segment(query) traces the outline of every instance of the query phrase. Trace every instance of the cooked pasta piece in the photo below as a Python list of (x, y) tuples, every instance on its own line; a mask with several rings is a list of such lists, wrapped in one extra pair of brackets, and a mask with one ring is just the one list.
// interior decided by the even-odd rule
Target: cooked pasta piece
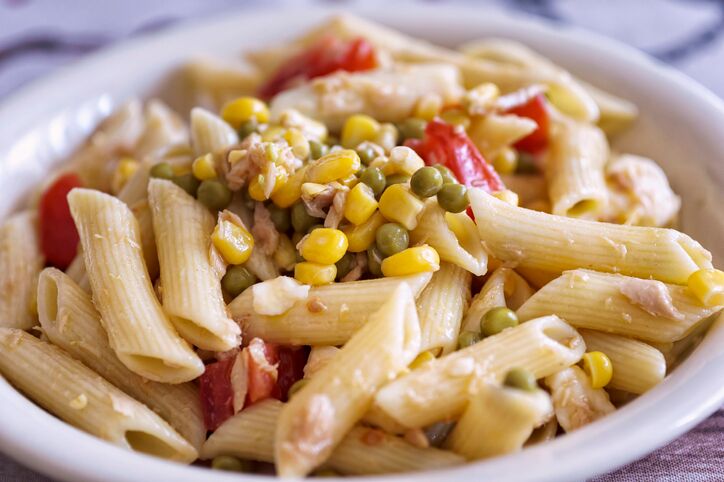
[(470, 306), (466, 312), (462, 324), (462, 331), (479, 331), (482, 317), (492, 308), (505, 306), (513, 310), (518, 309), (534, 292), (525, 280), (509, 268), (502, 267), (495, 270), (472, 300)]
[(556, 417), (560, 425), (566, 432), (570, 432), (588, 424), (614, 411), (616, 407), (609, 401), (609, 397), (605, 390), (600, 388), (596, 389), (592, 388), (590, 380), (581, 368), (573, 366), (546, 377), (545, 382), (550, 390)]
[(0, 228), (0, 326), (12, 328), (30, 329), (37, 323), (37, 319), (35, 306), (37, 277), (43, 265), (44, 260), (40, 248), (38, 236), (37, 215), (32, 211), (23, 211), (8, 218)]
[(383, 387), (375, 396), (375, 405), (409, 428), (422, 427), (438, 421), (452, 418), (460, 414), (464, 408), (470, 383), (474, 379), (501, 380), (510, 368), (518, 367), (529, 370), (538, 378), (545, 377), (577, 362), (585, 352), (585, 344), (579, 334), (556, 316), (547, 316), (503, 331), (469, 347), (434, 360), (424, 366), (414, 370)]
[(149, 184), (149, 199), (153, 220), (153, 224), (161, 271), (160, 278), (163, 291), (163, 307), (177, 330), (186, 340), (202, 349), (217, 351), (225, 351), (240, 345), (240, 328), (228, 315), (221, 290), (220, 278), (212, 263), (210, 255), (211, 235), (216, 223), (208, 209), (171, 181), (153, 178)]
[(685, 234), (671, 229), (625, 226), (561, 217), (515, 207), (492, 196), (479, 189), (472, 189), (468, 192), (478, 228), (489, 253), (500, 260), (515, 263), (520, 266), (555, 272), (578, 268), (587, 268), (645, 278), (649, 277), (670, 283), (685, 284), (690, 274), (699, 269), (712, 267), (711, 254), (697, 242)]
[(407, 284), (415, 298), (419, 295), (431, 279), (431, 273), (422, 273), (416, 275), (341, 283), (312, 287), (306, 299), (295, 302), (293, 306), (281, 315), (273, 316), (261, 315), (253, 309), (253, 290), (247, 290), (234, 299), (228, 306), (233, 319), (239, 323), (245, 336), (262, 338), (267, 342), (298, 345), (339, 345), (344, 343), (362, 326), (366, 323), (368, 318), (388, 297), (400, 284)]
[(592, 330), (579, 330), (585, 342), (588, 351), (599, 351), (608, 356), (613, 367), (613, 375), (607, 387), (638, 394), (644, 393), (662, 381), (666, 374), (667, 365), (663, 354), (655, 348), (643, 342), (629, 338), (600, 332)]
[(145, 110), (145, 123), (143, 131), (136, 144), (134, 151), (134, 155), (141, 159), (149, 156), (153, 156), (159, 151), (174, 145), (188, 143), (188, 132), (181, 118), (169, 106), (157, 99), (152, 99), (147, 104)]
[(192, 145), (197, 156), (203, 155), (207, 153), (217, 153), (230, 146), (239, 142), (239, 137), (232, 127), (216, 115), (202, 108), (196, 107), (191, 110), (191, 137)]
[(194, 105), (200, 105), (208, 109), (218, 111), (225, 103), (239, 96), (249, 94), (256, 91), (261, 81), (260, 72), (254, 66), (235, 58), (219, 58), (205, 57), (191, 60), (184, 66), (184, 72), (190, 81), (194, 96)]
[(321, 369), (307, 384), (302, 387), (282, 409), (276, 429), (275, 460), (278, 474), (282, 477), (301, 477), (324, 462), (347, 433), (370, 407), (376, 390), (383, 384), (405, 369), (420, 351), (420, 328), (412, 292), (406, 284), (402, 284), (389, 294), (389, 298), (379, 309), (371, 315), (368, 323), (354, 334), (335, 357), (334, 362)]
[(575, 327), (586, 328), (658, 342), (676, 341), (684, 337), (701, 321), (722, 307), (704, 307), (685, 287), (665, 284), (655, 280), (647, 280), (586, 270), (575, 270), (566, 272), (539, 290), (517, 310), (518, 317), (523, 321), (550, 314), (556, 314)]
[(11, 383), (48, 411), (70, 424), (121, 447), (181, 462), (189, 463), (197, 458), (197, 451), (153, 411), (122, 392), (59, 348), (16, 329), (0, 328), (0, 372)]
[(454, 428), (444, 443), (444, 447), (464, 456), (467, 460), (476, 460), (511, 453), (520, 450), (535, 428), (541, 425), (553, 416), (553, 408), (550, 397), (545, 391), (539, 389), (529, 392), (515, 388), (502, 387), (491, 383), (483, 383), (469, 399), (468, 404)]
[(504, 148), (513, 144), (532, 132), (538, 127), (534, 120), (510, 114), (507, 115), (492, 113), (485, 115), (474, 118), (469, 129), (468, 134), (470, 138), (486, 159), (494, 159), (497, 154)]
[(143, 260), (138, 223), (127, 206), (111, 196), (90, 189), (74, 189), (68, 196), (71, 212), (79, 232), (85, 262), (93, 294), (94, 303), (101, 314), (103, 326), (108, 334), (110, 344), (119, 359), (132, 371), (151, 380), (168, 383), (179, 383), (194, 379), (203, 372), (203, 363), (186, 342), (180, 338), (164, 313), (156, 297)]
[(82, 289), (65, 274), (53, 268), (47, 268), (41, 273), (38, 285), (38, 312), (43, 332), (51, 342), (64, 350), (120, 389), (156, 412), (182, 435), (198, 451), (206, 437), (198, 389), (191, 383), (172, 385), (149, 381), (127, 369), (118, 359), (108, 343), (108, 338), (101, 324), (100, 315), (93, 304), (90, 295)]

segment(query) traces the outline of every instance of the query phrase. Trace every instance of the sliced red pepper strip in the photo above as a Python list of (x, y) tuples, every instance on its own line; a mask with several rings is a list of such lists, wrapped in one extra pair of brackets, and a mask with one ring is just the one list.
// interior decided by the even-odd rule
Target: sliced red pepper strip
[(283, 401), (287, 401), (289, 388), (304, 376), (304, 367), (307, 362), (310, 350), (308, 346), (281, 346), (278, 350), (279, 360), (277, 384), (278, 394), (277, 398)]
[(79, 177), (74, 173), (68, 173), (57, 178), (46, 190), (41, 197), (39, 205), (39, 224), (41, 249), (48, 264), (63, 270), (67, 268), (76, 256), (79, 237), (76, 227), (70, 212), (67, 195), (74, 188), (83, 186)]
[(546, 106), (546, 100), (544, 94), (539, 94), (534, 96), (523, 104), (510, 108), (505, 112), (532, 119), (536, 122), (537, 128), (527, 136), (515, 143), (515, 147), (519, 150), (534, 153), (538, 152), (547, 147), (548, 143), (549, 115)]
[(230, 380), (232, 367), (236, 358), (234, 355), (223, 360), (207, 365), (204, 372), (199, 379), (199, 390), (205, 426), (209, 430), (216, 430), (220, 425), (234, 414), (233, 400), (234, 396)]

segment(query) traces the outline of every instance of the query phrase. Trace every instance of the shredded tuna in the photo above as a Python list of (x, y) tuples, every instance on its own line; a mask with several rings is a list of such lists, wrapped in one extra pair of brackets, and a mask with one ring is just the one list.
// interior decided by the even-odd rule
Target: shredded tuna
[(327, 185), (324, 189), (313, 194), (307, 194), (303, 192), (302, 196), (302, 200), (304, 203), (307, 211), (310, 216), (321, 218), (326, 218), (327, 214), (325, 211), (332, 203), (337, 191), (333, 186)]
[(384, 442), (385, 438), (385, 434), (383, 431), (376, 429), (369, 429), (362, 435), (361, 439), (364, 444), (370, 446), (375, 446), (380, 444)]
[(230, 380), (233, 396), (233, 403), (234, 413), (237, 413), (243, 409), (248, 389), (248, 356), (249, 358), (248, 348), (246, 348), (240, 352), (237, 351), (230, 375)]
[(355, 266), (339, 281), (344, 282), (355, 281), (360, 279), (364, 273), (367, 267), (367, 258), (366, 253), (357, 253), (355, 257)]
[(571, 431), (586, 425), (614, 411), (615, 407), (611, 403), (607, 394), (603, 389), (593, 389), (585, 373), (578, 366), (573, 366), (546, 378), (546, 385), (551, 389), (551, 396), (557, 420), (567, 433)]
[(254, 223), (251, 230), (254, 240), (255, 246), (265, 254), (269, 256), (273, 255), (276, 251), (279, 245), (279, 234), (274, 224), (271, 219), (270, 214), (263, 203), (257, 202), (254, 211)]
[(619, 285), (620, 292), (632, 303), (638, 306), (653, 316), (659, 316), (675, 320), (680, 320), (684, 318), (683, 314), (679, 312), (673, 304), (671, 295), (665, 284), (660, 281), (654, 280), (646, 280), (635, 278), (625, 278)]
[(310, 313), (318, 313), (326, 311), (327, 307), (322, 301), (319, 297), (312, 297), (307, 303), (307, 308)]
[(330, 208), (325, 219), (324, 227), (336, 229), (342, 221), (344, 216), (344, 208), (347, 197), (347, 190), (338, 189), (333, 198), (331, 207)]
[(419, 428), (410, 429), (405, 432), (404, 437), (405, 441), (416, 447), (421, 448), (427, 448), (431, 445), (429, 441), (423, 430)]

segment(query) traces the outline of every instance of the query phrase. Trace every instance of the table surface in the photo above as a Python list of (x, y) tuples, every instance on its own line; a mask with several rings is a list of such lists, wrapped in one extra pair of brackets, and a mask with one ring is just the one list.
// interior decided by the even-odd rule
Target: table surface
[[(274, 3), (280, 8), (292, 1), (256, 0), (242, 2), (230, 0), (176, 0), (172, 2), (157, 0), (96, 1), (92, 0), (0, 0), (0, 100), (33, 78), (52, 72), (56, 68), (103, 46), (146, 31), (159, 29), (181, 20), (249, 6)], [(527, 0), (447, 1), (451, 3), (473, 3), (489, 8), (513, 11), (581, 26), (623, 41), (669, 63), (699, 81), (720, 96), (724, 96), (724, 19), (724, 0), (652, 0), (636, 2), (625, 0)], [(692, 431), (646, 457), (616, 471), (596, 478), (599, 482), (638, 481), (705, 481), (724, 480), (724, 410), (720, 410)], [(50, 480), (29, 470), (0, 454), (0, 482), (33, 481), (46, 482)]]

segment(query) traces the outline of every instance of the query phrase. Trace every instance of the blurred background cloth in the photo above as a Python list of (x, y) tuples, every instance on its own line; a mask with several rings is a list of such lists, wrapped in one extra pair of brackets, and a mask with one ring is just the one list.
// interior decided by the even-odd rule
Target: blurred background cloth
[[(280, 8), (298, 2), (273, 0), (116, 0), (0, 0), (0, 100), (28, 82), (99, 48), (144, 32), (158, 30), (178, 22), (244, 7)], [(642, 50), (691, 76), (720, 96), (724, 96), (724, 0), (491, 0), (487, 1), (461, 0), (439, 0), (435, 3), (466, 4), (540, 17), (559, 23), (580, 26), (614, 38)], [(638, 481), (724, 481), (724, 411), (721, 410), (688, 434), (650, 455), (615, 472), (596, 478), (599, 482)], [(0, 454), (0, 482), (49, 481), (8, 459)], [(323, 3), (343, 6), (354, 2), (328, 1)]]

